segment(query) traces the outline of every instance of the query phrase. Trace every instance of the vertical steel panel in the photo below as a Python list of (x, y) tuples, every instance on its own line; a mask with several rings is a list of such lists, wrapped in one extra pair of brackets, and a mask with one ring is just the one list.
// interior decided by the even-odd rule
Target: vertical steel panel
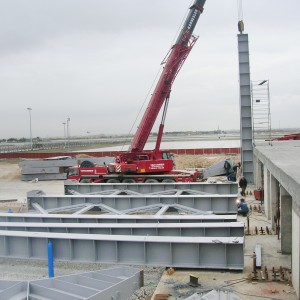
[(253, 183), (253, 157), (252, 134), (252, 121), (251, 98), (250, 75), (249, 57), (249, 53), (248, 34), (238, 34), (238, 41), (239, 63), (239, 67), (240, 101), (240, 116), (241, 144), (242, 170), (243, 174), (246, 178), (249, 183)]

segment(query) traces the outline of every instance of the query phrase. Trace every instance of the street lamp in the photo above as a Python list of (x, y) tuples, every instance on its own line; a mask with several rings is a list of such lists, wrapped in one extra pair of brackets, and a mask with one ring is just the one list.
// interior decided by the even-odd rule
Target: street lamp
[(68, 147), (70, 147), (70, 128), (69, 127), (70, 119), (68, 116), (67, 121), (67, 133)]
[(32, 129), (31, 118), (31, 114), (32, 108), (27, 108), (28, 112), (29, 112), (30, 126), (30, 140), (31, 150), (33, 150), (32, 134)]
[(66, 148), (66, 122), (61, 123), (64, 125), (64, 148)]
[(265, 80), (261, 81), (258, 85), (262, 85), (268, 81), (269, 80)]

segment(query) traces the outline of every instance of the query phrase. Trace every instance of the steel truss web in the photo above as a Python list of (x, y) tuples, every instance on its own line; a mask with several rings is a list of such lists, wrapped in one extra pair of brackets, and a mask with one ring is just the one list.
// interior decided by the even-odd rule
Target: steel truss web
[(63, 209), (68, 210), (76, 210), (77, 212), (83, 213), (96, 207), (101, 211), (117, 214), (121, 214), (123, 210), (138, 209), (141, 207), (159, 204), (172, 206), (178, 210), (182, 210), (191, 212), (201, 214), (214, 212), (215, 213), (236, 213), (237, 209), (236, 203), (237, 195), (179, 195), (175, 196), (163, 195), (144, 195), (140, 196), (134, 195), (126, 195), (122, 196), (116, 195), (107, 196), (103, 195), (76, 195), (54, 196), (48, 196), (40, 191), (30, 191), (27, 195), (29, 209), (36, 209), (42, 213), (63, 211)]

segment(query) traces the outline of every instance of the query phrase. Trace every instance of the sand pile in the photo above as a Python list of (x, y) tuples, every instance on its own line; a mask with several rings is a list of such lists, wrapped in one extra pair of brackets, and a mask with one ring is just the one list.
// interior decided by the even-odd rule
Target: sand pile
[(226, 159), (226, 158), (231, 159), (236, 163), (240, 161), (240, 155), (175, 155), (174, 158), (175, 156), (176, 169), (197, 168), (206, 168), (216, 163)]

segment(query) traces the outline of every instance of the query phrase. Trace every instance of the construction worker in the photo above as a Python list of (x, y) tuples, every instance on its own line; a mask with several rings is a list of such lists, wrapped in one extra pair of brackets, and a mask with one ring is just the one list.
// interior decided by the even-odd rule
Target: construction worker
[(228, 182), (229, 181), (236, 182), (237, 178), (236, 180), (236, 171), (232, 170), (230, 170), (230, 172), (228, 176), (227, 177)]
[(240, 168), (241, 165), (239, 161), (238, 163), (234, 164), (232, 168), (235, 173), (237, 173)]
[(247, 182), (247, 181), (245, 177), (243, 176), (242, 176), (239, 181), (239, 186), (241, 189), (241, 195), (244, 196), (246, 195), (245, 190), (246, 192)]
[(244, 198), (241, 198), (239, 202), (238, 203), (238, 214), (245, 216), (247, 216), (247, 215), (249, 211), (249, 209), (246, 203)]
[(231, 165), (229, 161), (227, 160), (229, 159), (226, 159), (224, 164), (224, 168), (226, 172), (226, 176), (229, 181), (229, 177), (228, 179), (230, 173)]

